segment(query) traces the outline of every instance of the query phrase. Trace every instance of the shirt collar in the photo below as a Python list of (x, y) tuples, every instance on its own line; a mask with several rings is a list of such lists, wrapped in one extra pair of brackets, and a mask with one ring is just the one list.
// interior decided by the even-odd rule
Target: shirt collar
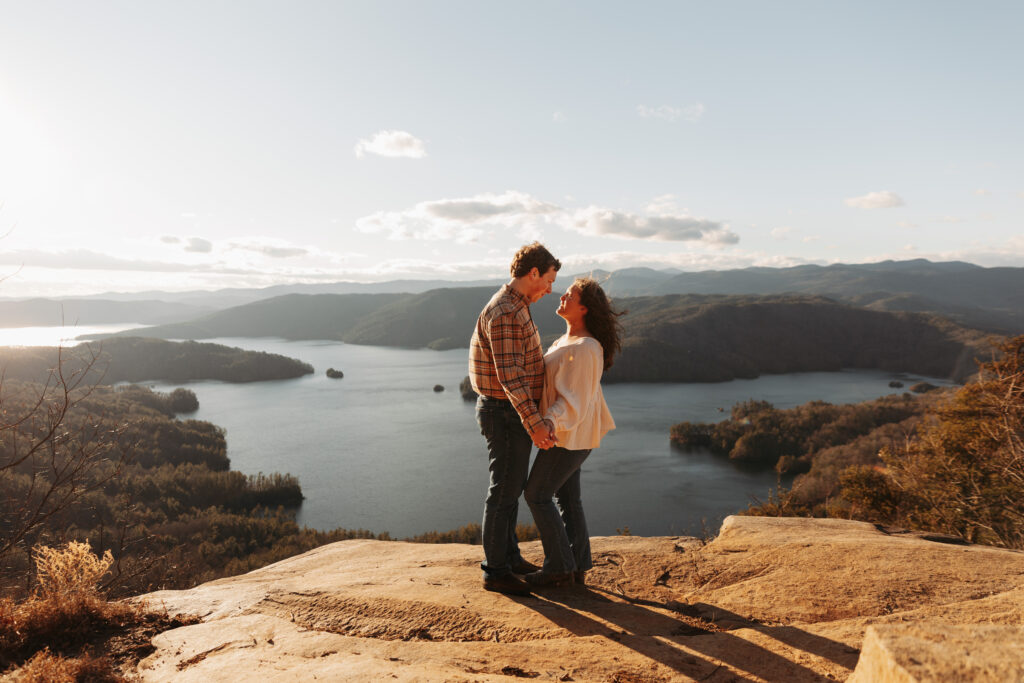
[(517, 302), (522, 304), (528, 307), (530, 303), (526, 296), (507, 283), (503, 284), (503, 292)]

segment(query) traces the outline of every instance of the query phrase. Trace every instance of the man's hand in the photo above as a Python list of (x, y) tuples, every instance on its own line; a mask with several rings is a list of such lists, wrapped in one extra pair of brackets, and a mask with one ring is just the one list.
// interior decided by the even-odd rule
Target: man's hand
[(540, 449), (547, 449), (556, 445), (557, 441), (555, 434), (555, 429), (553, 423), (549, 420), (545, 419), (538, 425), (534, 431), (530, 432), (530, 436), (534, 444)]

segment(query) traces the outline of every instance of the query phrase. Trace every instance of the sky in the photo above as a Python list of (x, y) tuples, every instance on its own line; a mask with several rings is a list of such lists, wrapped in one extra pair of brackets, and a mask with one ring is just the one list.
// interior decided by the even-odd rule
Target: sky
[(411, 278), (462, 280), (507, 276), (510, 257), (520, 245), (540, 239), (572, 273), (638, 266), (689, 271), (912, 259), (962, 260), (985, 266), (1024, 266), (1024, 2), (778, 2), (341, 1), (0, 1), (0, 297), (84, 295), (109, 291), (182, 290)]

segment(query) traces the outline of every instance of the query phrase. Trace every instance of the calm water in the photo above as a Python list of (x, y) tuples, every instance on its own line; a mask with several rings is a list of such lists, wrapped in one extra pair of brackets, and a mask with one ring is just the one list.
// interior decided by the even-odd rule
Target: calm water
[(76, 338), (80, 336), (98, 334), (108, 334), (139, 327), (136, 323), (117, 323), (115, 324), (85, 325), (69, 325), (61, 327), (51, 326), (20, 327), (14, 328), (0, 328), (0, 346), (74, 346), (80, 343)]
[[(246, 473), (289, 472), (299, 477), (306, 499), (299, 513), (299, 522), (318, 529), (363, 528), (402, 537), (427, 531), (452, 529), (480, 519), (487, 480), (485, 445), (475, 423), (473, 404), (459, 397), (458, 384), (466, 374), (467, 351), (406, 350), (325, 342), (289, 342), (265, 339), (216, 339), (217, 343), (278, 353), (310, 362), (317, 374), (294, 380), (235, 385), (217, 382), (191, 383), (202, 407), (194, 416), (226, 428), (231, 467)], [(838, 403), (867, 400), (895, 391), (887, 386), (891, 374), (867, 371), (781, 375), (715, 384), (626, 384), (605, 386), (605, 395), (618, 426), (586, 462), (583, 469), (584, 502), (592, 535), (610, 535), (627, 525), (634, 534), (651, 535), (699, 533), (702, 521), (715, 530), (723, 517), (745, 507), (754, 496), (763, 499), (777, 484), (775, 473), (747, 473), (710, 454), (680, 453), (669, 446), (669, 427), (677, 421), (718, 421), (735, 402), (756, 397), (786, 408), (818, 398)], [(345, 378), (333, 381), (323, 375), (328, 366), (343, 370)], [(529, 512), (521, 502), (520, 520), (529, 523)], [(153, 387), (165, 391), (179, 385), (156, 383)], [(441, 394), (432, 390), (436, 383), (446, 387)]]

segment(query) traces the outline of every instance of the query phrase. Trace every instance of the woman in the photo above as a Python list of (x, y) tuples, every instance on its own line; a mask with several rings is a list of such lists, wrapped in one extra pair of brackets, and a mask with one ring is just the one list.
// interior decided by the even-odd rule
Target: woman
[(542, 570), (525, 575), (527, 582), (535, 586), (559, 586), (584, 582), (584, 573), (592, 567), (589, 538), (580, 495), (580, 467), (591, 451), (599, 446), (601, 438), (615, 426), (604, 399), (600, 384), (602, 373), (612, 365), (614, 356), (621, 348), (619, 315), (597, 282), (591, 278), (578, 278), (561, 298), (557, 314), (566, 321), (566, 333), (553, 344), (544, 357), (546, 369), (544, 390), (540, 411), (557, 437), (557, 446), (539, 451), (529, 476), (524, 494), (540, 533), (545, 555)]

